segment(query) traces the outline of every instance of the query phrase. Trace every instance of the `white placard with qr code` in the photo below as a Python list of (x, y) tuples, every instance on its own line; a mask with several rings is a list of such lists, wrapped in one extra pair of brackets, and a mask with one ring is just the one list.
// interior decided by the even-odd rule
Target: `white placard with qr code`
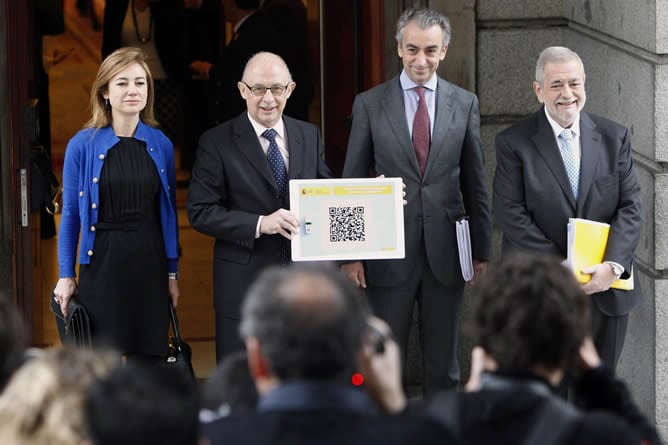
[(292, 239), (292, 261), (385, 259), (405, 257), (403, 207), (403, 191), (401, 178), (360, 178), (358, 179), (336, 179), (290, 180), (289, 185), (291, 210), (297, 217), (300, 223), (299, 234)]

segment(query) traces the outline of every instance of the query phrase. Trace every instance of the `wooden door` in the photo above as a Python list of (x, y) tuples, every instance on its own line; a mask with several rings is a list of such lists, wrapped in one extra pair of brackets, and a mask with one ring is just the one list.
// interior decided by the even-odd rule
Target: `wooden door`
[(335, 176), (340, 176), (344, 163), (349, 133), (352, 104), (356, 94), (380, 83), (385, 80), (385, 41), (384, 2), (380, 0), (338, 0), (334, 2), (322, 2), (322, 52), (323, 86), (322, 129), (324, 137), (327, 163)]
[(34, 282), (39, 273), (35, 266), (37, 256), (34, 251), (34, 237), (39, 231), (38, 222), (30, 213), (29, 191), (30, 177), (30, 153), (36, 141), (38, 108), (34, 71), (33, 1), (8, 1), (5, 6), (7, 38), (7, 79), (9, 106), (9, 136), (10, 188), (12, 224), (12, 256), (14, 289), (13, 296), (22, 313), (27, 326), (33, 326), (35, 315), (33, 308)]

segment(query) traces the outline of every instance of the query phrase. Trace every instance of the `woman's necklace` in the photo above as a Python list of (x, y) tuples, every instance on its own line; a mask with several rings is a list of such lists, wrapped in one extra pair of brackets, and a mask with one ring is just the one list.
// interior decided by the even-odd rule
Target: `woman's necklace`
[(131, 9), (135, 33), (137, 38), (141, 43), (146, 44), (151, 40), (153, 31), (153, 20), (152, 15), (150, 15), (148, 36), (146, 37), (141, 36), (137, 20), (137, 15), (135, 5), (135, 0), (131, 0), (131, 5), (132, 11)]

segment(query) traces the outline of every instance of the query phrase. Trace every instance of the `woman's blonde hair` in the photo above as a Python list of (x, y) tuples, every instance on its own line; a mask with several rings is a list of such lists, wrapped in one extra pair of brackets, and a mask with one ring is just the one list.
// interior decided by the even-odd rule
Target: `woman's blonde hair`
[(0, 397), (0, 443), (7, 444), (38, 445), (64, 445), (77, 444), (87, 437), (83, 407), (87, 389), (92, 382), (107, 375), (121, 360), (110, 352), (103, 353), (75, 348), (54, 348), (45, 351), (30, 360), (16, 371)]
[(140, 113), (140, 119), (146, 124), (153, 126), (158, 126), (158, 122), (155, 119), (153, 107), (154, 107), (154, 80), (145, 59), (146, 57), (141, 49), (132, 47), (125, 47), (117, 50), (106, 57), (101, 64), (91, 88), (90, 107), (92, 115), (90, 119), (84, 124), (84, 128), (101, 128), (112, 124), (112, 119), (111, 108), (106, 104), (106, 100), (103, 95), (107, 92), (111, 81), (116, 75), (129, 66), (136, 63), (140, 65), (146, 73), (147, 91), (147, 99), (145, 108)]

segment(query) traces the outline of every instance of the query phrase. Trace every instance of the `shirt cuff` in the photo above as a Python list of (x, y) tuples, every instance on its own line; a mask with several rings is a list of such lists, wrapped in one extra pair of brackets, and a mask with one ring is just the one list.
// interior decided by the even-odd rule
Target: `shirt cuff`
[(255, 235), (255, 239), (258, 239), (260, 236), (260, 227), (263, 216), (264, 215), (260, 215), (258, 218), (258, 221), (256, 227)]

